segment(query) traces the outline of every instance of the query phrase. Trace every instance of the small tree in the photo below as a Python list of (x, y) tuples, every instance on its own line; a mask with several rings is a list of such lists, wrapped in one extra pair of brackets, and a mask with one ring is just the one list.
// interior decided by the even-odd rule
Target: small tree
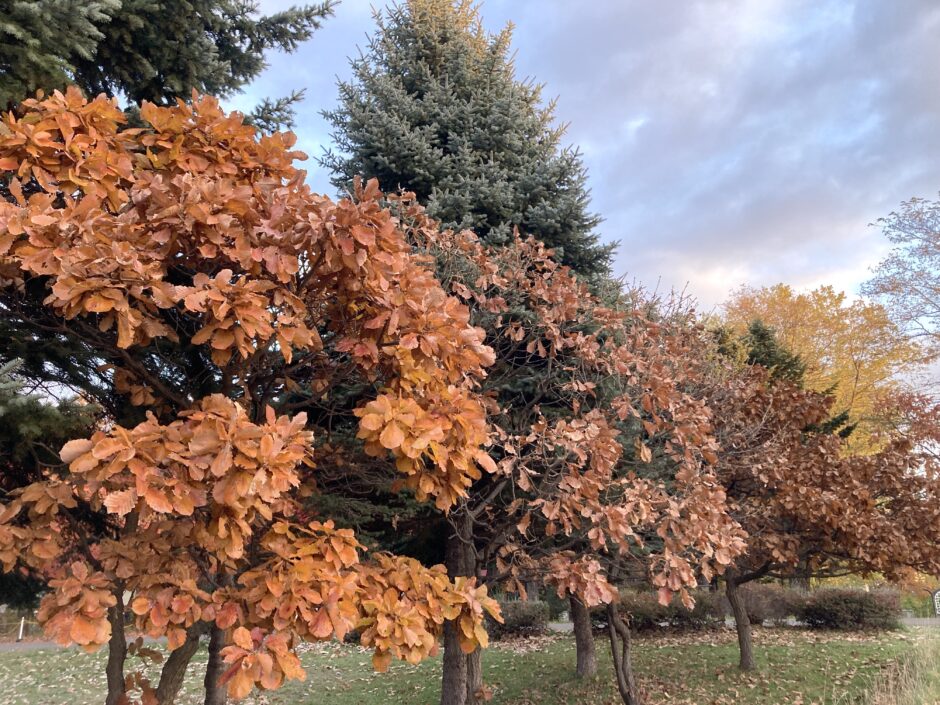
[[(705, 467), (705, 456), (714, 459), (707, 408), (687, 394), (683, 354), (688, 337), (702, 334), (690, 326), (656, 323), (625, 299), (608, 308), (566, 267), (558, 265), (544, 246), (532, 239), (488, 247), (470, 232), (441, 231), (408, 196), (396, 204), (413, 244), (433, 256), (442, 282), (469, 305), (474, 322), (486, 332), (496, 358), (482, 387), (494, 404), (494, 469), (474, 482), (452, 516), (452, 533), (447, 545), (448, 567), (458, 575), (486, 575), (486, 580), (525, 595), (528, 580), (551, 583), (578, 605), (596, 606), (617, 599), (612, 584), (628, 565), (643, 563), (666, 599), (694, 584), (699, 568), (712, 575), (744, 544), (723, 508), (723, 496)], [(446, 639), (442, 703), (463, 703), (476, 701), (483, 685), (476, 654), (467, 659)], [(578, 646), (583, 660), (592, 643), (589, 630)]]
[(877, 411), (881, 396), (897, 387), (899, 377), (915, 370), (925, 359), (924, 350), (905, 335), (881, 304), (859, 300), (849, 301), (845, 294), (825, 285), (807, 293), (798, 293), (788, 286), (779, 284), (759, 289), (743, 287), (725, 304), (725, 320), (737, 334), (747, 335), (750, 326), (756, 321), (772, 330), (781, 348), (799, 357), (805, 367), (799, 377), (801, 383), (809, 389), (832, 396), (834, 413), (848, 412), (846, 419), (855, 429), (848, 441), (848, 447), (858, 452), (876, 451), (872, 438), (879, 432)]
[[(647, 332), (625, 346), (636, 366), (634, 383), (643, 382), (640, 393), (615, 399), (615, 414), (621, 439), (634, 439), (630, 445), (621, 445), (622, 457), (605, 449), (604, 457), (613, 462), (609, 476), (581, 491), (593, 500), (581, 504), (562, 493), (560, 530), (548, 524), (548, 534), (557, 533), (571, 549), (548, 562), (548, 580), (561, 594), (575, 596), (574, 609), (598, 602), (606, 604), (608, 634), (618, 690), (625, 705), (638, 705), (641, 701), (633, 668), (630, 625), (621, 618), (613, 586), (630, 578), (646, 578), (657, 590), (659, 602), (666, 606), (677, 596), (690, 610), (694, 604), (690, 589), (723, 573), (744, 550), (744, 533), (730, 514), (725, 493), (712, 469), (717, 457), (710, 410), (693, 393), (702, 382), (695, 365), (686, 364), (686, 358), (703, 334), (685, 310), (665, 311), (654, 303), (646, 308), (657, 316)], [(591, 649), (589, 628), (575, 634), (579, 660)], [(578, 555), (578, 570), (567, 569), (566, 562)], [(573, 447), (576, 454), (567, 457), (572, 466), (582, 461)], [(629, 433), (632, 425), (639, 424), (640, 432)]]
[[(0, 169), (11, 199), (0, 204), (3, 316), (35, 332), (95, 351), (72, 362), (101, 371), (95, 384), (138, 410), (138, 423), (105, 422), (91, 437), (65, 443), (60, 466), (45, 468), (42, 477), (9, 493), (0, 510), (0, 562), (7, 571), (23, 566), (49, 573), (51, 594), (43, 599), (39, 617), (50, 637), (92, 650), (108, 643), (108, 705), (126, 701), (137, 691), (145, 702), (173, 702), (201, 633), (210, 633), (205, 702), (224, 702), (226, 691), (236, 697), (304, 675), (293, 649), (302, 641), (330, 639), (359, 628), (363, 644), (373, 647), (375, 668), (385, 669), (393, 656), (414, 662), (434, 652), (445, 620), (455, 620), (465, 651), (486, 643), (482, 612), (497, 608), (471, 577), (449, 580), (443, 567), (426, 568), (411, 558), (367, 551), (350, 530), (336, 527), (329, 515), (305, 516), (304, 499), (317, 492), (315, 450), (328, 458), (331, 417), (336, 412), (356, 420), (369, 454), (393, 458), (405, 486), (447, 511), (492, 462), (484, 451), (488, 432), (483, 403), (475, 389), (493, 357), (466, 311), (413, 255), (373, 182), (338, 203), (311, 193), (293, 163), (292, 134), (258, 135), (207, 97), (166, 109), (144, 103), (145, 129), (120, 130), (125, 115), (103, 95), (90, 102), (72, 89), (43, 100), (30, 100), (4, 118), (0, 139)], [(139, 673), (124, 674), (126, 657), (151, 653), (125, 641), (124, 618), (126, 593), (140, 631), (167, 638), (170, 654), (155, 687)], [(359, 392), (342, 395), (339, 411), (326, 403), (340, 378)]]
[(725, 378), (715, 375), (709, 400), (712, 408), (721, 409), (715, 433), (719, 442), (718, 478), (726, 490), (731, 514), (748, 533), (747, 548), (726, 573), (726, 589), (738, 631), (741, 669), (754, 669), (750, 623), (738, 587), (765, 576), (790, 577), (796, 572), (819, 575), (878, 572), (892, 578), (908, 567), (933, 572), (940, 568), (940, 480), (934, 463), (920, 450), (925, 439), (919, 426), (911, 424), (907, 433), (892, 433), (880, 441), (883, 450), (868, 455), (846, 454), (839, 434), (817, 430), (828, 419), (832, 398), (799, 387), (786, 380), (772, 380), (766, 370), (759, 366), (727, 371)]
[(900, 209), (879, 221), (885, 235), (893, 246), (891, 253), (875, 270), (875, 276), (864, 286), (864, 293), (882, 301), (892, 317), (907, 333), (922, 341), (936, 352), (940, 343), (940, 201), (916, 198), (901, 204)]

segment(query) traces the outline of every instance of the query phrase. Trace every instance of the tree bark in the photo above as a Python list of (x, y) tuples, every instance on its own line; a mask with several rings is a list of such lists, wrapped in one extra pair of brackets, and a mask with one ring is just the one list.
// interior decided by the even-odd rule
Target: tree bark
[(124, 626), (124, 613), (123, 588), (121, 587), (114, 592), (118, 602), (112, 607), (108, 608), (108, 618), (111, 628), (111, 634), (108, 645), (108, 657), (106, 666), (107, 688), (106, 705), (116, 705), (124, 698), (125, 692), (124, 666), (127, 654), (127, 644)]
[(197, 623), (188, 630), (186, 639), (182, 645), (170, 653), (162, 668), (159, 682), (156, 691), (156, 695), (159, 705), (173, 705), (182, 686), (185, 675), (192, 657), (198, 649), (200, 638), (206, 631), (207, 625), (203, 623)]
[(224, 672), (225, 666), (221, 654), (222, 650), (226, 644), (226, 635), (224, 630), (212, 624), (209, 629), (208, 659), (204, 683), (205, 695), (204, 705), (225, 705), (227, 698), (226, 686), (218, 684)]
[(726, 594), (733, 613), (737, 633), (740, 655), (739, 664), (740, 670), (749, 671), (755, 669), (752, 640), (752, 629), (743, 598), (739, 590), (740, 585), (733, 574), (727, 574), (726, 579)]
[(807, 558), (801, 558), (798, 564), (794, 575), (789, 582), (792, 588), (806, 592), (810, 590), (810, 584), (811, 572)]
[(594, 639), (589, 611), (582, 602), (572, 595), (569, 601), (576, 646), (577, 664), (576, 673), (579, 678), (586, 678), (595, 676), (597, 672), (597, 664)]
[(466, 701), (467, 705), (475, 705), (482, 701), (481, 695), (483, 687), (482, 658), (482, 650), (478, 648), (470, 654), (466, 655), (467, 667), (467, 696)]
[[(482, 685), (482, 675), (479, 659), (472, 666), (470, 662), (474, 655), (465, 655), (460, 647), (456, 621), (447, 621), (444, 626), (444, 648), (442, 681), (440, 705), (471, 705), (475, 699), (475, 693)], [(468, 543), (471, 527), (471, 520), (469, 516), (458, 517), (461, 532), (453, 530), (448, 537), (445, 549), (445, 560), (449, 577), (470, 576), (474, 575), (475, 559), (472, 545)], [(471, 677), (479, 681), (479, 684), (471, 681)]]
[(457, 624), (453, 621), (447, 621), (444, 626), (444, 646), (441, 698), (440, 705), (466, 705), (466, 698), (468, 686), (467, 660), (460, 648), (457, 636)]
[(631, 647), (631, 637), (628, 625), (624, 623), (615, 604), (609, 604), (607, 608), (608, 626), (612, 657), (618, 689), (624, 705), (641, 705), (641, 701), (636, 684), (632, 666)]

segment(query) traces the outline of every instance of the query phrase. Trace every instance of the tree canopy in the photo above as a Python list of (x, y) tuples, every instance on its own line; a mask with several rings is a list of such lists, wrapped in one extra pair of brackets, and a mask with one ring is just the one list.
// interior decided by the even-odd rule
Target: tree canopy
[(901, 374), (918, 368), (925, 358), (924, 350), (904, 335), (883, 306), (861, 300), (849, 301), (845, 295), (828, 285), (801, 295), (785, 284), (759, 289), (743, 287), (725, 305), (725, 320), (738, 334), (745, 334), (756, 320), (772, 329), (781, 346), (799, 357), (805, 367), (801, 381), (808, 389), (833, 396), (832, 410), (837, 414), (847, 411), (849, 423), (857, 427), (849, 442), (852, 448), (860, 451), (872, 449), (872, 436), (881, 427), (880, 399), (898, 385)]
[(900, 209), (880, 221), (886, 237), (894, 245), (891, 253), (876, 269), (873, 277), (864, 287), (865, 293), (882, 301), (893, 319), (906, 331), (936, 352), (940, 343), (940, 202), (924, 199), (913, 199), (902, 204)]
[(384, 191), (409, 190), (445, 228), (473, 230), (486, 244), (512, 243), (514, 228), (556, 249), (560, 261), (583, 274), (606, 272), (613, 245), (602, 245), (594, 231), (600, 219), (590, 212), (585, 171), (577, 151), (560, 146), (564, 130), (554, 124), (553, 105), (542, 103), (540, 86), (516, 78), (510, 54), (511, 29), (492, 35), (483, 28), (477, 6), (469, 0), (409, 0), (375, 13), (377, 28), (362, 56), (352, 61), (353, 79), (339, 84), (339, 108), (324, 114), (332, 124), (335, 149), (327, 152), (321, 162), (333, 171), (335, 185), (345, 190), (356, 175), (377, 178)]
[[(748, 617), (737, 593), (738, 586), (760, 578), (878, 572), (894, 578), (909, 568), (935, 574), (940, 568), (940, 488), (935, 457), (931, 453), (937, 426), (923, 423), (929, 405), (908, 401), (894, 404), (896, 411), (881, 415), (910, 419), (906, 425), (878, 431), (874, 450), (864, 454), (844, 452), (845, 438), (831, 424), (833, 396), (806, 388), (757, 364), (738, 365), (721, 357), (713, 358), (711, 371), (704, 376), (708, 406), (717, 411), (713, 432), (718, 445), (716, 475), (726, 492), (729, 513), (747, 533), (746, 549), (736, 557), (725, 579), (739, 632), (742, 668), (754, 668)], [(707, 361), (701, 352), (695, 357)]]
[[(326, 515), (306, 516), (303, 499), (317, 492), (317, 455), (328, 456), (332, 416), (355, 418), (368, 455), (393, 460), (404, 486), (446, 511), (483, 472), (491, 471), (484, 404), (476, 389), (493, 357), (462, 303), (448, 295), (408, 245), (372, 181), (339, 203), (311, 193), (294, 165), (293, 135), (262, 136), (207, 97), (166, 108), (147, 103), (140, 109), (145, 129), (121, 129), (126, 115), (102, 95), (89, 102), (75, 89), (30, 101), (4, 117), (0, 164), (11, 197), (0, 204), (1, 308), (19, 326), (86, 343), (96, 351), (61, 374), (89, 365), (100, 373), (93, 386), (78, 372), (71, 381), (92, 400), (100, 384), (124, 405), (140, 407), (139, 423), (105, 423), (90, 436), (65, 443), (58, 463), (7, 494), (0, 510), (0, 562), (7, 572), (23, 566), (47, 576), (51, 592), (42, 602), (38, 618), (55, 640), (94, 649), (108, 642), (109, 704), (133, 694), (170, 701), (202, 632), (211, 633), (207, 691), (226, 685), (234, 697), (304, 676), (293, 650), (302, 641), (340, 637), (356, 627), (381, 670), (395, 657), (416, 661), (435, 651), (444, 619), (458, 622), (462, 649), (485, 644), (484, 609), (498, 616), (497, 608), (473, 578), (449, 579), (442, 566), (428, 568), (409, 558), (371, 551)], [(138, 630), (167, 638), (171, 653), (156, 688), (138, 673), (125, 676), (124, 595), (130, 591)], [(330, 402), (337, 378), (359, 391)]]
[[(526, 597), (526, 584), (533, 580), (593, 607), (617, 600), (616, 582), (629, 570), (647, 576), (667, 602), (677, 592), (686, 599), (699, 576), (719, 574), (744, 543), (724, 510), (724, 498), (709, 470), (708, 458), (714, 459), (708, 410), (688, 393), (694, 386), (685, 357), (690, 338), (705, 334), (680, 315), (670, 322), (641, 296), (602, 300), (568, 268), (554, 260), (545, 246), (532, 238), (499, 245), (485, 244), (471, 231), (440, 230), (410, 195), (392, 199), (414, 248), (433, 257), (441, 282), (470, 307), (471, 320), (484, 331), (495, 357), (480, 388), (490, 402), (495, 471), (476, 479), (450, 516), (452, 526), (447, 548), (451, 575), (485, 575), (487, 582)], [(444, 703), (474, 703), (483, 685), (472, 656), (465, 668), (467, 683), (450, 669), (445, 639)]]

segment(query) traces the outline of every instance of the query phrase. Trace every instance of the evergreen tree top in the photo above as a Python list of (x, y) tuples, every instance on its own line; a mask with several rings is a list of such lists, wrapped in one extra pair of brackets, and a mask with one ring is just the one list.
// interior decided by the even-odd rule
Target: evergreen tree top
[(606, 273), (614, 245), (603, 245), (593, 231), (601, 220), (590, 211), (585, 169), (578, 151), (561, 145), (565, 127), (555, 123), (553, 102), (543, 103), (540, 84), (516, 78), (510, 51), (511, 25), (492, 35), (483, 28), (477, 5), (467, 0), (410, 0), (375, 14), (377, 27), (362, 55), (352, 61), (353, 80), (339, 83), (340, 103), (336, 110), (324, 113), (334, 128), (335, 151), (328, 151), (320, 161), (333, 172), (335, 186), (345, 190), (355, 175), (378, 179), (385, 191), (410, 190), (445, 227), (472, 229), (489, 244), (510, 243), (515, 228), (552, 246), (560, 260), (582, 274)]
[[(804, 388), (807, 369), (807, 365), (801, 356), (791, 351), (780, 341), (774, 328), (769, 326), (759, 319), (755, 319), (749, 324), (747, 332), (740, 339), (746, 351), (748, 364), (761, 365), (769, 371), (771, 379), (775, 381), (786, 381)], [(836, 434), (842, 438), (850, 437), (858, 423), (850, 423), (850, 416), (847, 409), (835, 413), (823, 422), (812, 425), (805, 430), (812, 433)], [(829, 390), (826, 394), (830, 394), (835, 390)]]
[(806, 364), (799, 355), (789, 350), (778, 340), (775, 330), (760, 320), (754, 320), (750, 324), (743, 340), (747, 350), (747, 364), (757, 364), (766, 368), (771, 374), (772, 379), (785, 380), (803, 386), (806, 369)]

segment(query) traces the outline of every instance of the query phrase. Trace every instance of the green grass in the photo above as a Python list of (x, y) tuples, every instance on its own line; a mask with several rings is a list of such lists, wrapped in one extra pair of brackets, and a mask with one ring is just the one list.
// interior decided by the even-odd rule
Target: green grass
[[(908, 660), (929, 641), (926, 629), (876, 636), (828, 635), (790, 629), (756, 631), (759, 672), (749, 676), (736, 670), (736, 646), (731, 632), (681, 637), (644, 638), (636, 640), (635, 659), (639, 680), (651, 705), (682, 703), (700, 705), (808, 705), (815, 703), (834, 705), (868, 704), (868, 689), (882, 681), (898, 661)], [(254, 705), (383, 705), (387, 703), (430, 704), (437, 703), (440, 661), (435, 658), (416, 667), (395, 663), (388, 674), (372, 674), (370, 654), (353, 647), (329, 644), (309, 646), (302, 658), (308, 674), (306, 682), (290, 682), (278, 691), (250, 697), (243, 702)], [(605, 705), (619, 702), (613, 683), (606, 641), (597, 639), (601, 674), (586, 684), (573, 679), (573, 642), (568, 636), (517, 645), (499, 645), (483, 653), (486, 682), (495, 690), (494, 705)], [(104, 701), (103, 654), (88, 655), (76, 650), (43, 650), (0, 653), (0, 701), (5, 705), (93, 705)], [(201, 653), (195, 660), (184, 688), (183, 705), (196, 704), (205, 658)], [(918, 678), (938, 678), (929, 688), (940, 687), (940, 673), (935, 669), (920, 669)]]

